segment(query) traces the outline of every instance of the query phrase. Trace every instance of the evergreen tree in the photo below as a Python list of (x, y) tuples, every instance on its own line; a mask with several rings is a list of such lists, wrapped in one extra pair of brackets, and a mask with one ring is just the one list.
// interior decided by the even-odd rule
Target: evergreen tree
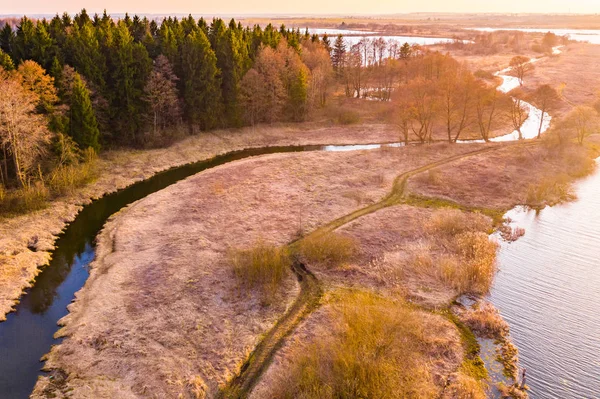
[(9, 55), (13, 55), (12, 54), (14, 43), (14, 39), (15, 35), (13, 29), (7, 22), (4, 26), (0, 32), (0, 47), (3, 51)]
[(321, 40), (321, 43), (322, 41), (324, 47), (330, 55), (331, 57), (332, 50), (331, 43), (329, 38), (327, 34), (324, 34)]
[(403, 59), (409, 59), (412, 53), (412, 49), (410, 45), (407, 42), (403, 44), (400, 49), (400, 58)]
[(333, 47), (332, 56), (332, 62), (334, 70), (338, 76), (341, 75), (342, 70), (344, 61), (344, 57), (346, 52), (346, 46), (342, 35), (340, 33), (337, 37)]
[(220, 92), (220, 80), (216, 57), (208, 39), (202, 30), (191, 32), (185, 39), (182, 50), (182, 77), (184, 90), (183, 94), (185, 105), (185, 113), (191, 125), (197, 125), (204, 130), (215, 127), (219, 120), (221, 99)]
[(35, 26), (33, 22), (25, 16), (21, 20), (16, 32), (14, 40), (13, 59), (18, 63), (24, 60), (32, 58), (34, 44), (35, 30)]
[(236, 26), (235, 22), (229, 24), (234, 28), (227, 28), (221, 19), (214, 20), (210, 30), (210, 38), (213, 49), (217, 58), (217, 66), (221, 73), (221, 90), (224, 106), (225, 118), (229, 125), (239, 126), (241, 122), (241, 112), (239, 108), (239, 87), (240, 81), (246, 70), (245, 66), (246, 62), (247, 54), (241, 43), (236, 31)]
[(72, 91), (70, 97), (69, 124), (68, 130), (70, 135), (79, 146), (83, 149), (91, 147), (96, 151), (100, 151), (100, 133), (90, 97), (90, 92), (81, 78), (76, 72), (73, 82)]
[(1, 49), (0, 50), (0, 67), (1, 67), (5, 70), (9, 71), (14, 70), (15, 67), (13, 62), (10, 56)]
[(110, 114), (113, 125), (119, 135), (116, 139), (121, 142), (138, 143), (138, 135), (143, 125), (143, 115), (145, 111), (146, 104), (142, 99), (143, 89), (151, 70), (151, 61), (145, 48), (141, 43), (133, 43), (133, 39), (126, 24), (122, 20), (112, 31), (113, 41), (109, 51), (110, 91), (107, 95), (110, 103)]

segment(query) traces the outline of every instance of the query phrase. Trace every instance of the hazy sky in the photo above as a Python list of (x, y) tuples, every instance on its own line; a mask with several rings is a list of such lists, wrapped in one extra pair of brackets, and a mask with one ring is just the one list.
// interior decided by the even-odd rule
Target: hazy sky
[(331, 0), (327, 1), (317, 0), (163, 0), (0, 0), (0, 14), (28, 14), (53, 13), (66, 11), (75, 12), (84, 7), (91, 13), (100, 12), (106, 8), (109, 13), (119, 13), (127, 11), (131, 13), (183, 13), (206, 14), (254, 14), (269, 13), (290, 14), (294, 13), (315, 14), (371, 14), (417, 12), (503, 12), (600, 13), (600, 0)]

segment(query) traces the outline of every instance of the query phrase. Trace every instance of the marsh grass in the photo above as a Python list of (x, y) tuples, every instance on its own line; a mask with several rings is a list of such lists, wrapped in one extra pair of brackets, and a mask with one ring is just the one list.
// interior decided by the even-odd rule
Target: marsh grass
[(358, 244), (355, 239), (336, 232), (326, 232), (309, 236), (298, 242), (297, 249), (298, 254), (306, 261), (313, 264), (321, 264), (333, 268), (341, 265), (351, 260), (358, 253)]
[(44, 175), (40, 172), (39, 180), (31, 183), (27, 186), (19, 189), (7, 190), (0, 186), (0, 215), (5, 216), (16, 215), (38, 210), (45, 208), (48, 201), (54, 198), (67, 195), (73, 195), (77, 189), (95, 180), (97, 176), (96, 159), (96, 153), (91, 149), (83, 152), (82, 158), (82, 162), (66, 165), (60, 165), (53, 169), (48, 175)]
[(494, 306), (487, 302), (483, 302), (475, 306), (471, 309), (465, 312), (461, 317), (465, 324), (467, 324), (471, 330), (475, 332), (480, 336), (492, 339), (500, 339), (508, 334), (509, 328), (506, 322), (503, 320), (498, 311)]
[[(272, 397), (283, 398), (325, 399), (338, 398), (430, 398), (438, 395), (429, 366), (432, 346), (442, 352), (447, 348), (440, 344), (442, 337), (433, 337), (426, 327), (422, 314), (403, 303), (392, 301), (366, 292), (351, 292), (338, 299), (332, 307), (332, 327), (329, 335), (319, 336), (318, 341), (296, 349), (292, 354), (291, 365), (275, 382)], [(438, 345), (431, 345), (434, 340)]]
[(529, 186), (527, 194), (527, 204), (532, 207), (537, 208), (562, 202), (574, 200), (576, 197), (572, 189), (571, 183), (571, 179), (568, 175), (560, 174), (561, 175), (545, 177), (541, 182)]
[(274, 294), (291, 271), (292, 260), (288, 249), (284, 247), (278, 247), (259, 240), (250, 249), (231, 249), (228, 254), (231, 263), (235, 274), (241, 287), (248, 291), (257, 290), (264, 294)]
[(426, 224), (426, 230), (432, 234), (439, 234), (445, 237), (452, 236), (467, 232), (486, 231), (490, 231), (492, 226), (488, 218), (480, 213), (474, 212), (470, 213), (464, 212), (458, 209), (448, 208), (442, 208), (434, 212)]
[(496, 261), (497, 243), (489, 239), (488, 234), (491, 230), (491, 219), (479, 213), (466, 212), (450, 208), (444, 208), (435, 211), (425, 223), (425, 239), (405, 247), (405, 251), (408, 255), (401, 269), (405, 275), (431, 276), (460, 294), (468, 293), (477, 294), (484, 294), (488, 292), (493, 280), (496, 269)]
[(16, 215), (38, 210), (45, 208), (50, 197), (50, 192), (43, 182), (36, 182), (36, 183), (23, 188), (12, 190), (2, 190), (2, 194), (0, 196), (0, 215), (5, 216)]

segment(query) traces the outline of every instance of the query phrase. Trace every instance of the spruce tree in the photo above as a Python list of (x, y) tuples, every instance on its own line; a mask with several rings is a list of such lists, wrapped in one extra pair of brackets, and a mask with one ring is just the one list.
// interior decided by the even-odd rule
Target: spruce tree
[(332, 61), (333, 67), (336, 73), (339, 76), (343, 67), (343, 62), (346, 51), (346, 46), (344, 42), (343, 36), (341, 34), (337, 36), (332, 53)]
[(10, 24), (6, 23), (0, 32), (0, 49), (12, 57), (12, 53), (14, 45), (14, 39), (15, 35), (12, 28)]
[(85, 149), (90, 147), (97, 151), (100, 149), (100, 134), (97, 121), (95, 116), (90, 97), (90, 93), (85, 84), (82, 80), (79, 74), (75, 73), (72, 90), (70, 98), (69, 125), (69, 134), (80, 147), (80, 148)]
[(183, 92), (185, 107), (185, 113), (190, 124), (199, 126), (203, 130), (215, 127), (219, 120), (221, 99), (219, 71), (217, 67), (217, 59), (208, 39), (202, 30), (191, 32), (185, 39), (182, 50), (181, 64), (182, 68)]

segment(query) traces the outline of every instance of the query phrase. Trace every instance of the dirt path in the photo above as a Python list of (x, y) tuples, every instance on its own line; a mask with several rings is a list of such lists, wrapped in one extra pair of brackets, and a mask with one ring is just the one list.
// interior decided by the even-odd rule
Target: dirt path
[[(301, 264), (297, 263), (293, 268), (301, 284), (301, 292), (293, 306), (268, 333), (251, 354), (242, 367), (240, 372), (220, 393), (219, 398), (243, 398), (247, 397), (268, 367), (278, 349), (284, 344), (284, 340), (291, 334), (304, 318), (319, 306), (319, 301), (323, 292), (319, 282), (313, 274)], [(335, 230), (361, 217), (385, 208), (405, 202), (406, 198), (405, 190), (408, 179), (415, 175), (440, 166), (469, 157), (497, 150), (508, 145), (483, 148), (464, 154), (460, 154), (437, 161), (401, 174), (396, 177), (391, 192), (380, 201), (334, 220), (307, 235), (303, 239)], [(524, 142), (508, 144), (511, 146), (522, 145), (532, 145)], [(289, 244), (294, 247), (300, 240)]]

